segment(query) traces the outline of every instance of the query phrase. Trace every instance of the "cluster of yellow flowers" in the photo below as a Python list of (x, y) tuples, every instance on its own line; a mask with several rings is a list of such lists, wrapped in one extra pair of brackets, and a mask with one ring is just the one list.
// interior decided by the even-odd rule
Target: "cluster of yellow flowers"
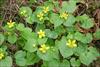
[(47, 51), (50, 47), (45, 45), (46, 44), (42, 44), (40, 48), (39, 49), (42, 53), (46, 53)]
[(60, 14), (60, 18), (62, 18), (66, 20), (68, 17), (68, 13), (64, 12)]
[(39, 36), (39, 38), (41, 38), (45, 37), (45, 32), (41, 30), (38, 32), (37, 32)]
[(11, 22), (13, 21), (11, 20), (8, 22), (7, 23), (8, 27), (10, 28), (14, 27), (15, 22)]
[(4, 53), (0, 52), (0, 60), (4, 57)]
[(71, 48), (77, 47), (76, 40), (73, 40), (69, 39), (66, 43), (67, 46)]
[(43, 21), (43, 17), (44, 15), (41, 11), (37, 16), (41, 22), (42, 19)]
[(49, 7), (43, 7), (43, 12), (39, 12), (41, 13), (37, 14), (37, 18), (38, 17), (40, 21), (41, 21), (45, 18), (43, 17), (45, 12), (46, 14), (49, 10)]
[(22, 15), (23, 15), (27, 12), (25, 10), (20, 13)]
[(46, 13), (49, 11), (49, 7), (43, 7), (43, 12)]

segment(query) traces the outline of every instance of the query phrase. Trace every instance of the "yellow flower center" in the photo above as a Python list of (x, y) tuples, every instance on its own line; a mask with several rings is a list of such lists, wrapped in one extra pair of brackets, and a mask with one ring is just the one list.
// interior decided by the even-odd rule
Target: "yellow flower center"
[(20, 13), (20, 14), (24, 15), (26, 12), (25, 10)]
[(41, 38), (45, 37), (45, 32), (41, 30), (38, 32), (37, 32), (39, 36), (39, 38)]
[(77, 47), (76, 40), (73, 40), (69, 39), (66, 44), (68, 47), (72, 48)]
[(66, 20), (68, 17), (68, 13), (65, 12), (60, 14), (60, 18), (62, 18)]
[(49, 11), (49, 7), (43, 7), (43, 12), (46, 13)]
[(47, 51), (50, 47), (49, 47), (44, 44), (42, 45), (41, 46), (39, 49), (42, 53), (46, 53)]
[(44, 19), (43, 18), (44, 15), (41, 11), (38, 15), (37, 13), (37, 17), (38, 17), (40, 21)]
[(0, 61), (4, 56), (4, 54), (0, 52)]
[(11, 22), (13, 21), (11, 19), (10, 22), (7, 22), (8, 27), (10, 28), (14, 27), (15, 22)]

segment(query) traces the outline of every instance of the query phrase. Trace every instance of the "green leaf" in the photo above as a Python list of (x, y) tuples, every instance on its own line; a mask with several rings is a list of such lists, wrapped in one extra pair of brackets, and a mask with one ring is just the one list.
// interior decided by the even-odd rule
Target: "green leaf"
[(100, 39), (100, 29), (97, 29), (95, 33), (94, 32), (94, 37), (98, 39)]
[(38, 57), (42, 59), (44, 61), (49, 61), (53, 59), (50, 53), (50, 52), (47, 51), (46, 53), (41, 53), (38, 49), (37, 53)]
[(53, 61), (48, 62), (48, 67), (59, 67), (59, 61), (55, 60), (51, 60)]
[(48, 39), (49, 38), (38, 38), (38, 44), (41, 45), (46, 43)]
[(69, 13), (73, 13), (75, 11), (76, 7), (76, 1), (68, 1), (70, 2), (63, 1), (62, 6), (62, 11), (67, 11)]
[(59, 67), (60, 62), (57, 60), (53, 60), (49, 61), (44, 61), (42, 67)]
[(56, 37), (57, 35), (61, 35), (61, 34), (66, 32), (65, 28), (62, 26), (60, 26), (56, 28), (55, 27), (54, 32), (58, 33), (57, 34)]
[(19, 52), (18, 50), (15, 54), (15, 60), (17, 65), (21, 66), (25, 66), (26, 65), (26, 61), (25, 56), (26, 56), (26, 52), (25, 52), (21, 50)]
[(84, 53), (80, 55), (80, 59), (83, 64), (88, 65), (92, 62), (93, 62), (94, 58), (94, 56), (89, 52), (85, 53)]
[(100, 55), (95, 48), (91, 47), (90, 46), (88, 50), (87, 51), (87, 52), (82, 53), (80, 56), (80, 60), (83, 64), (88, 65), (94, 61), (95, 59), (96, 61), (96, 57), (100, 56)]
[(34, 23), (35, 15), (34, 14), (30, 15), (30, 16), (26, 18), (26, 22), (30, 24), (33, 24)]
[(50, 38), (56, 39), (58, 36), (58, 34), (54, 31), (49, 30), (51, 29), (46, 29), (45, 32), (46, 32), (46, 36)]
[(57, 46), (52, 46), (52, 49), (51, 47), (49, 52), (52, 58), (55, 59), (59, 59), (59, 52)]
[(45, 29), (45, 25), (43, 24), (37, 24), (35, 31), (45, 30), (43, 29)]
[(76, 56), (80, 56), (82, 53), (87, 51), (88, 45), (87, 44), (79, 43), (78, 42), (78, 46), (79, 47), (75, 48), (74, 53)]
[(5, 39), (3, 34), (0, 34), (0, 44), (1, 46), (4, 41), (4, 39)]
[(50, 15), (50, 19), (51, 23), (53, 23), (55, 28), (61, 25), (63, 22), (59, 16), (58, 14), (53, 13)]
[(76, 32), (74, 36), (76, 40), (81, 41), (83, 43), (90, 43), (91, 42), (93, 38), (91, 34), (89, 33), (88, 33), (85, 35), (79, 32)]
[(74, 36), (75, 36), (75, 39), (82, 42), (84, 35), (82, 33), (78, 32), (76, 32)]
[[(28, 39), (28, 40), (25, 45), (24, 48), (26, 50), (29, 52), (35, 52), (37, 49), (37, 45), (34, 39)], [(35, 47), (32, 46), (35, 45)]]
[(25, 17), (29, 17), (32, 13), (32, 11), (30, 7), (21, 7), (19, 10), (19, 14)]
[(95, 57), (99, 57), (100, 55), (100, 54), (95, 47), (89, 47), (88, 49)]
[(66, 21), (67, 22), (62, 23), (66, 26), (73, 26), (73, 24), (74, 24), (76, 19), (75, 18), (73, 15), (69, 15)]
[(26, 57), (27, 65), (33, 65), (39, 61), (40, 60), (38, 56), (33, 53), (27, 52), (27, 53)]
[(75, 60), (75, 58), (71, 58), (70, 63), (71, 61), (71, 66), (74, 67), (79, 67), (81, 63), (79, 59)]
[(67, 58), (71, 56), (72, 54), (73, 56), (73, 49), (72, 49), (68, 47), (67, 48), (66, 42), (66, 38), (64, 37), (63, 36), (60, 42), (59, 41), (58, 47), (62, 56), (65, 58)]
[(85, 14), (84, 15), (77, 17), (80, 22), (81, 20), (81, 27), (86, 28), (84, 29), (88, 29), (92, 27), (93, 27), (94, 23), (93, 25), (93, 20), (90, 18)]
[(8, 42), (11, 42), (9, 43), (14, 44), (17, 40), (16, 34), (12, 35), (9, 35), (8, 38)]
[(87, 33), (85, 37), (82, 38), (85, 38), (81, 41), (84, 43), (90, 43), (92, 40), (93, 39), (91, 34), (89, 33)]
[(16, 26), (16, 29), (18, 29), (16, 30), (23, 31), (25, 27), (24, 28), (24, 24), (20, 23)]
[(10, 56), (6, 56), (8, 57), (4, 57), (6, 58), (2, 60), (0, 60), (0, 67), (12, 67), (12, 58)]
[(60, 66), (58, 67), (70, 67), (70, 62), (67, 60), (62, 60), (64, 61), (60, 62)]
[(35, 34), (34, 35), (34, 31), (33, 33), (31, 28), (24, 28), (23, 32), (22, 30), (21, 32), (21, 36), (25, 39), (27, 40), (28, 39), (33, 38)]

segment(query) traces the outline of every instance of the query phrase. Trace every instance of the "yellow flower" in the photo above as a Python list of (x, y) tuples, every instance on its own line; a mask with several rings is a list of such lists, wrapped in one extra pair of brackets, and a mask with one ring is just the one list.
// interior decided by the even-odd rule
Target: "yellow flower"
[(69, 39), (66, 44), (68, 47), (72, 48), (77, 47), (76, 40), (73, 40)]
[(14, 27), (15, 22), (11, 22), (13, 21), (11, 19), (10, 22), (7, 22), (8, 27), (10, 28)]
[(25, 10), (20, 13), (20, 14), (24, 15), (26, 12)]
[(4, 54), (0, 52), (0, 61), (4, 56)]
[(39, 36), (39, 38), (45, 37), (45, 32), (41, 30), (38, 32), (37, 32)]
[(38, 15), (37, 13), (37, 17), (38, 17), (40, 21), (44, 19), (43, 18), (44, 15), (41, 11)]
[(43, 7), (43, 12), (46, 13), (49, 11), (49, 7)]
[(39, 49), (42, 53), (46, 53), (47, 51), (50, 47), (49, 47), (44, 44), (43, 43)]
[(60, 17), (65, 19), (65, 21), (68, 17), (68, 13), (64, 12), (60, 14)]

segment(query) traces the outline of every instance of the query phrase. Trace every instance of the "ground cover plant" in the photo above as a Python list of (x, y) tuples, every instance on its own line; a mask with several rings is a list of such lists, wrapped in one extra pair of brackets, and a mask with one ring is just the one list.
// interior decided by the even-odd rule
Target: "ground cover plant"
[[(93, 3), (91, 6), (84, 0), (70, 0), (66, 1), (60, 0), (44, 0), (46, 1), (40, 0), (20, 0), (16, 1), (10, 0), (9, 2), (13, 4), (10, 4), (10, 8), (8, 8), (6, 12), (4, 9), (4, 11), (0, 10), (1, 11), (1, 15), (0, 20), (1, 18), (0, 25), (0, 67), (86, 67), (99, 66), (100, 58), (100, 8), (100, 1), (95, 2), (94, 0)], [(94, 16), (91, 15), (91, 11), (95, 11)], [(4, 4), (6, 2), (2, 0), (0, 4)], [(8, 12), (11, 14), (2, 14)], [(98, 62), (97, 64), (94, 62)], [(14, 10), (16, 11), (11, 11)]]

